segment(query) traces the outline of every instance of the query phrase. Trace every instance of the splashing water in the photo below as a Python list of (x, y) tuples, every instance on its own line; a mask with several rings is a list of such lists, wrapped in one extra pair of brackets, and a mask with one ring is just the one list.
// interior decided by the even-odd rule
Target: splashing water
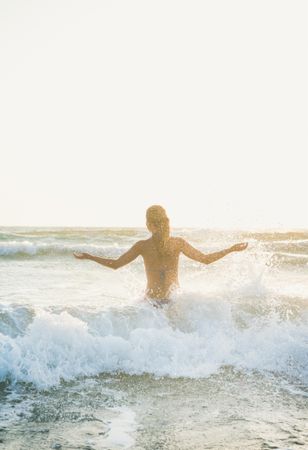
[[(163, 392), (164, 386), (177, 386), (181, 391), (187, 383), (193, 390), (188, 393), (187, 403), (193, 402), (196, 386), (206, 386), (205, 399), (215, 387), (216, 380), (221, 389), (230, 388), (230, 374), (241, 374), (249, 380), (254, 379), (255, 383), (251, 391), (265, 392), (274, 378), (293, 401), (294, 414), (300, 414), (302, 406), (295, 405), (294, 398), (306, 398), (308, 382), (308, 232), (276, 233), (223, 232), (200, 230), (176, 230), (175, 234), (185, 237), (194, 245), (209, 253), (244, 240), (249, 240), (249, 250), (230, 255), (208, 267), (181, 257), (180, 272), (181, 289), (174, 293), (170, 303), (156, 309), (143, 298), (145, 278), (141, 260), (114, 272), (88, 261), (77, 261), (72, 256), (72, 251), (79, 250), (114, 257), (120, 254), (136, 241), (146, 235), (144, 230), (88, 229), (1, 229), (0, 240), (1, 305), (0, 310), (0, 380), (9, 392), (4, 403), (8, 409), (2, 414), (17, 427), (22, 426), (20, 420), (12, 416), (12, 394), (26, 397), (24, 414), (33, 414), (33, 388), (41, 396), (55, 388), (54, 398), (59, 400), (66, 389), (70, 396), (76, 387), (95, 377), (103, 377), (99, 387), (109, 375), (114, 382), (120, 374), (128, 380), (135, 380), (123, 389), (123, 397), (132, 399), (140, 382), (146, 390), (156, 380)], [(112, 407), (107, 414), (131, 417), (138, 421), (138, 408), (131, 412), (125, 400), (116, 403), (114, 392), (109, 395)], [(110, 429), (106, 434), (106, 446), (111, 445), (114, 432)], [(267, 395), (274, 401), (276, 395), (272, 387)], [(138, 401), (149, 402), (148, 394), (144, 394)], [(128, 437), (125, 441), (132, 447), (135, 440)], [(245, 402), (243, 395), (238, 391), (239, 403)], [(110, 424), (122, 422), (111, 417)], [(73, 382), (71, 389), (65, 386), (65, 382)], [(278, 439), (277, 430), (270, 435)], [(38, 407), (43, 415), (41, 399)], [(239, 381), (236, 375), (231, 385)], [(132, 433), (138, 433), (134, 424)], [(298, 439), (304, 439), (304, 430)], [(79, 404), (78, 413), (84, 408)], [(48, 406), (55, 400), (47, 400)], [(271, 445), (271, 439), (263, 441)]]

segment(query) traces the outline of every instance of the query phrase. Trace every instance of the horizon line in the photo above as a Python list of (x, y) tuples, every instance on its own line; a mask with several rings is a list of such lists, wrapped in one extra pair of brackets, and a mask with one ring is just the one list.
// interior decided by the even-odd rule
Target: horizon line
[[(269, 232), (308, 232), (308, 227), (299, 227), (277, 226), (262, 226), (252, 227), (254, 226), (241, 227), (229, 226), (231, 227), (215, 226), (181, 226), (175, 225), (177, 226), (171, 226), (171, 230), (174, 229), (189, 229), (193, 230), (200, 229), (206, 229), (214, 231), (251, 231), (260, 232), (264, 231)], [(92, 225), (0, 225), (0, 228), (46, 228), (44, 229), (53, 228), (63, 229), (65, 228), (88, 229), (143, 229), (147, 229), (146, 225), (141, 226), (137, 226), (131, 225), (127, 226), (111, 225), (96, 226)]]

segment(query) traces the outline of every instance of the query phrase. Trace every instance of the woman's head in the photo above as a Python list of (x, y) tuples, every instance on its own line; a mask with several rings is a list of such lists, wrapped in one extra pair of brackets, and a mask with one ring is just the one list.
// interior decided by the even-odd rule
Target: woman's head
[(155, 233), (160, 231), (162, 225), (166, 226), (167, 224), (169, 228), (169, 219), (164, 208), (162, 206), (158, 205), (153, 205), (147, 209), (146, 214), (147, 228), (153, 233)]
[(153, 205), (147, 209), (146, 214), (147, 227), (149, 230), (155, 237), (159, 243), (159, 250), (163, 249), (167, 239), (168, 239), (170, 232), (169, 219), (164, 208), (159, 205)]

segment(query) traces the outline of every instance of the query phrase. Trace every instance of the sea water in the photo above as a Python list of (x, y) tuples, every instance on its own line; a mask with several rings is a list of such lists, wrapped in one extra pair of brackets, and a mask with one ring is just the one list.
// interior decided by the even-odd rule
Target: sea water
[(141, 257), (126, 267), (113, 271), (90, 261), (74, 259), (72, 251), (84, 251), (108, 257), (117, 257), (135, 242), (148, 236), (145, 229), (51, 228), (0, 228), (0, 448), (16, 450), (53, 448), (72, 449), (285, 449), (308, 448), (308, 231), (259, 232), (194, 229), (175, 229), (172, 234), (184, 237), (193, 245), (207, 253), (225, 248), (237, 242), (249, 241), (249, 248), (243, 252), (233, 253), (210, 265), (206, 266), (180, 256), (180, 287), (169, 303), (157, 308), (144, 299), (145, 275)]

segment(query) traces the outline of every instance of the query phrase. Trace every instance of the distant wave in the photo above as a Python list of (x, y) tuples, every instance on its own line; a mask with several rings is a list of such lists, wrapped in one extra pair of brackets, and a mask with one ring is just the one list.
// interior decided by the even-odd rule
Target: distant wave
[[(13, 258), (33, 257), (46, 256), (52, 257), (72, 255), (75, 252), (85, 252), (99, 255), (103, 255), (107, 257), (117, 257), (130, 247), (117, 245), (114, 241), (106, 242), (106, 241), (101, 244), (92, 243), (72, 242), (62, 241), (64, 242), (55, 241), (51, 242), (24, 240), (7, 240), (5, 241), (0, 241), (0, 257)], [(301, 249), (294, 245), (286, 248), (293, 251), (286, 251), (282, 247), (280, 251), (276, 248), (269, 251), (264, 248), (262, 251), (271, 259), (272, 263), (277, 265), (306, 266), (308, 263), (308, 252), (306, 253)], [(206, 251), (212, 251), (209, 247), (205, 248), (199, 244), (199, 249)], [(262, 252), (261, 248), (258, 252)]]
[(126, 247), (120, 247), (114, 244), (108, 245), (104, 244), (100, 245), (94, 244), (70, 243), (57, 243), (35, 242), (27, 240), (14, 240), (10, 241), (0, 242), (0, 256), (24, 256), (47, 255), (53, 256), (54, 255), (68, 254), (75, 251), (80, 252), (86, 252), (97, 253), (104, 252), (111, 256), (115, 256), (128, 248)]
[(97, 228), (93, 227), (87, 228), (79, 228), (75, 227), (71, 228), (53, 227), (36, 228), (26, 227), (2, 227), (0, 230), (0, 240), (9, 240), (17, 238), (23, 239), (32, 238), (48, 238), (52, 237), (56, 239), (67, 239), (82, 238), (86, 236), (91, 236), (94, 238), (98, 238), (102, 239), (108, 238), (123, 237), (127, 238), (134, 237), (137, 235), (145, 235), (145, 229), (133, 228)]

